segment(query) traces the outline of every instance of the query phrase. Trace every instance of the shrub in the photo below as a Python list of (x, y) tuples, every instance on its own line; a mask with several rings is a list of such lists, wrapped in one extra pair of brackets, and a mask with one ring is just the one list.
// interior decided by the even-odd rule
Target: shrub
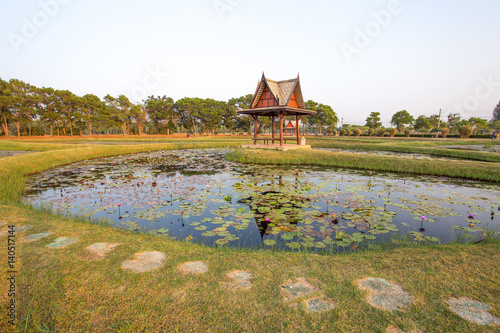
[(389, 133), (390, 137), (394, 137), (397, 132), (397, 129), (393, 128), (389, 128)]
[(447, 138), (445, 137), (447, 136), (449, 132), (449, 128), (443, 127), (441, 130), (441, 131), (443, 138)]
[(333, 130), (332, 133), (333, 136), (337, 136), (338, 133), (337, 130)]
[(359, 128), (355, 128), (357, 129), (353, 129), (355, 130), (353, 131), (355, 136), (357, 137), (361, 136), (362, 132)]
[(471, 134), (473, 133), (473, 129), (472, 126), (468, 125), (464, 125), (459, 127), (458, 132), (460, 133), (460, 137), (463, 139), (468, 139)]
[(345, 136), (346, 134), (346, 130), (344, 129), (343, 128), (340, 132), (340, 136)]
[(406, 137), (409, 138), (411, 134), (411, 132), (408, 128), (406, 131), (405, 129), (405, 133), (404, 131)]
[(384, 129), (379, 129), (377, 132), (379, 137), (384, 137), (386, 133), (386, 130)]
[(346, 132), (346, 136), (351, 136), (352, 133), (350, 129), (347, 129)]
[(375, 132), (376, 131), (372, 128), (370, 128), (368, 132), (368, 136), (373, 136)]

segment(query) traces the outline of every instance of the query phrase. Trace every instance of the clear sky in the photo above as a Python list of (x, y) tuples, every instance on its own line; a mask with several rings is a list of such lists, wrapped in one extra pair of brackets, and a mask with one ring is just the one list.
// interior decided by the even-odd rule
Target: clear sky
[(269, 79), (282, 80), (293, 78), (299, 73), (304, 97), (332, 106), (344, 123), (363, 124), (371, 111), (380, 112), (384, 125), (388, 126), (394, 112), (405, 109), (413, 116), (437, 114), (443, 108), (443, 120), (450, 113), (459, 112), (463, 118), (476, 117), (491, 119), (493, 109), (500, 99), (500, 4), (498, 0), (245, 0), (144, 0), (140, 1), (96, 0), (0, 0), (0, 77), (5, 80), (16, 78), (35, 85), (70, 90), (79, 95), (93, 93), (100, 97), (123, 94), (136, 101), (148, 95), (168, 95), (176, 100), (183, 97), (197, 97), (224, 100), (253, 93), (263, 71)]

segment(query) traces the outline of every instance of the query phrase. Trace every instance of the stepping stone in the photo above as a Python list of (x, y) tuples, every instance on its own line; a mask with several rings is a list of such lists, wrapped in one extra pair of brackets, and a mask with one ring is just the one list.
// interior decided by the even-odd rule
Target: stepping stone
[(112, 251), (116, 247), (120, 244), (116, 243), (96, 243), (86, 247), (85, 249), (89, 254), (92, 259), (101, 259), (105, 257), (108, 252)]
[[(19, 232), (22, 232), (27, 230), (31, 228), (31, 225), (24, 225), (22, 226), (15, 226), (14, 229), (14, 235)], [(9, 235), (9, 231), (12, 229), (7, 228), (7, 229), (0, 233), (0, 237), (2, 236)]]
[(162, 252), (154, 251), (150, 252), (146, 252), (138, 253), (134, 254), (135, 259), (126, 261), (122, 263), (122, 269), (131, 271), (135, 273), (147, 272), (160, 267), (163, 266), (166, 260), (166, 254)]
[(304, 301), (306, 307), (306, 311), (309, 312), (321, 312), (329, 310), (335, 308), (336, 306), (335, 302), (331, 299), (324, 296), (321, 296), (317, 297), (305, 300)]
[(252, 284), (250, 281), (253, 277), (251, 273), (244, 271), (237, 270), (229, 272), (226, 276), (226, 278), (230, 280), (230, 282), (222, 282), (223, 285), (229, 288), (236, 290), (241, 290), (251, 288)]
[(51, 232), (43, 232), (45, 233), (33, 234), (23, 238), (23, 241), (26, 242), (31, 242), (36, 241), (40, 239), (48, 236), (51, 235)]
[(310, 283), (304, 278), (296, 278), (288, 280), (284, 285), (281, 286), (281, 293), (285, 303), (290, 300), (302, 297), (318, 291), (320, 290), (315, 286)]
[(57, 239), (52, 243), (47, 245), (48, 247), (53, 248), (62, 248), (68, 246), (77, 242), (79, 240), (76, 238), (62, 237)]
[(450, 306), (450, 310), (458, 315), (462, 318), (469, 321), (482, 325), (496, 324), (500, 324), (500, 318), (496, 317), (487, 311), (492, 309), (490, 306), (484, 303), (478, 301), (472, 300), (468, 298), (463, 297), (458, 299), (456, 298), (452, 298), (446, 303)]
[(193, 262), (188, 262), (184, 263), (179, 266), (178, 265), (178, 270), (181, 274), (186, 275), (197, 275), (206, 273), (208, 270), (208, 266), (205, 262), (201, 261), (197, 261)]
[(368, 291), (367, 301), (373, 306), (385, 310), (390, 311), (399, 310), (404, 307), (413, 302), (412, 297), (407, 293), (397, 284), (388, 282), (387, 280), (379, 278), (373, 278), (369, 277), (357, 282), (360, 289)]

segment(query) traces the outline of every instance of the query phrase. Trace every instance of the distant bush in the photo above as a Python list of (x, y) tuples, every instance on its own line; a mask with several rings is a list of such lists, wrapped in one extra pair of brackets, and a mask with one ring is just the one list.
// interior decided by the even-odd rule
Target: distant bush
[(386, 133), (386, 130), (384, 129), (379, 129), (377, 132), (378, 136), (380, 137), (384, 137)]
[(449, 128), (443, 127), (441, 130), (441, 135), (442, 133), (443, 138), (446, 138), (449, 132)]
[(344, 129), (343, 128), (340, 132), (340, 136), (345, 136), (346, 134), (346, 130)]
[(356, 137), (357, 137), (361, 136), (362, 132), (359, 128), (355, 128), (353, 132)]
[(372, 128), (371, 127), (368, 131), (368, 136), (373, 136), (375, 132), (376, 131)]
[(394, 137), (397, 132), (397, 129), (395, 128), (389, 128), (388, 131), (389, 129), (389, 133), (390, 137)]
[(407, 138), (409, 138), (411, 134), (411, 131), (407, 129), (404, 133)]
[(346, 136), (351, 136), (352, 133), (350, 129), (346, 129), (345, 132), (346, 130)]
[(460, 137), (463, 139), (468, 139), (473, 132), (473, 130), (472, 126), (468, 125), (464, 125), (459, 127), (458, 132), (460, 133)]

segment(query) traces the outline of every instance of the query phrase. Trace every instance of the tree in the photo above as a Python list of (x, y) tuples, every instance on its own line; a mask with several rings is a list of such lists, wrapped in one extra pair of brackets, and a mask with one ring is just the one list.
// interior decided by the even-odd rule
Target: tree
[(431, 125), (429, 120), (426, 116), (422, 115), (416, 119), (414, 126), (415, 130), (420, 131), (418, 130), (423, 130), (426, 132), (430, 131)]
[(328, 105), (321, 104), (311, 100), (308, 100), (305, 104), (305, 108), (309, 110), (316, 111), (316, 114), (307, 116), (307, 120), (308, 124), (314, 126), (316, 129), (316, 135), (318, 134), (318, 130), (323, 132), (323, 127), (335, 127), (338, 122), (338, 117), (332, 107)]
[[(227, 103), (229, 108), (233, 110), (227, 112), (235, 112), (239, 110), (248, 109), (250, 108), (250, 104), (253, 98), (253, 94), (248, 94), (238, 98), (234, 98), (230, 99)], [(251, 124), (251, 117), (246, 115), (238, 115), (236, 112), (235, 124), (235, 128), (239, 131), (246, 132), (246, 131), (250, 132)]]
[(374, 129), (378, 128), (382, 126), (382, 124), (380, 121), (380, 113), (378, 112), (371, 112), (371, 113), (366, 119), (366, 126), (368, 126), (370, 128)]
[(456, 132), (458, 129), (458, 123), (460, 122), (461, 118), (460, 114), (458, 113), (454, 113), (456, 114), (449, 114), (448, 116), (448, 120), (447, 124), (450, 131)]
[(486, 130), (487, 126), (487, 121), (483, 119), (475, 117), (471, 117), (468, 121), (471, 126), (472, 126), (473, 130), (473, 134), (475, 134), (480, 130)]
[(12, 94), (11, 86), (9, 82), (5, 81), (0, 78), (0, 116), (2, 125), (2, 129), (4, 133), (4, 136), (9, 137), (8, 124), (12, 120), (12, 110), (15, 104), (15, 98)]
[(119, 95), (117, 99), (116, 98), (118, 113), (118, 119), (122, 124), (122, 131), (123, 135), (131, 134), (130, 133), (130, 127), (131, 117), (130, 110), (132, 106), (133, 105), (125, 95)]
[(500, 121), (500, 100), (499, 102), (495, 108), (494, 108), (493, 112), (493, 116), (492, 120), (495, 121)]
[(131, 107), (130, 112), (131, 117), (136, 123), (138, 127), (138, 133), (140, 137), (143, 133), (143, 129), (144, 125), (147, 120), (148, 114), (144, 105), (138, 104), (136, 104)]
[(95, 95), (91, 94), (87, 94), (83, 96), (83, 117), (87, 124), (89, 132), (89, 136), (92, 136), (92, 124), (100, 117), (98, 117), (104, 108), (104, 103)]
[(405, 125), (409, 125), (413, 124), (414, 120), (414, 119), (405, 109), (394, 114), (392, 118), (391, 123), (392, 124), (400, 131), (404, 131), (404, 129)]
[(165, 96), (159, 97), (149, 96), (145, 102), (145, 106), (149, 119), (153, 125), (155, 134), (157, 133), (161, 123), (165, 124), (167, 131), (167, 135), (170, 135), (170, 127), (167, 123), (175, 123), (173, 110), (174, 100), (170, 97)]
[(61, 90), (55, 90), (55, 97), (59, 99), (60, 110), (61, 112), (61, 117), (64, 118), (68, 122), (70, 131), (70, 136), (73, 136), (73, 124), (74, 120), (78, 118), (79, 105), (81, 100), (75, 95), (71, 92), (67, 90), (59, 91)]

